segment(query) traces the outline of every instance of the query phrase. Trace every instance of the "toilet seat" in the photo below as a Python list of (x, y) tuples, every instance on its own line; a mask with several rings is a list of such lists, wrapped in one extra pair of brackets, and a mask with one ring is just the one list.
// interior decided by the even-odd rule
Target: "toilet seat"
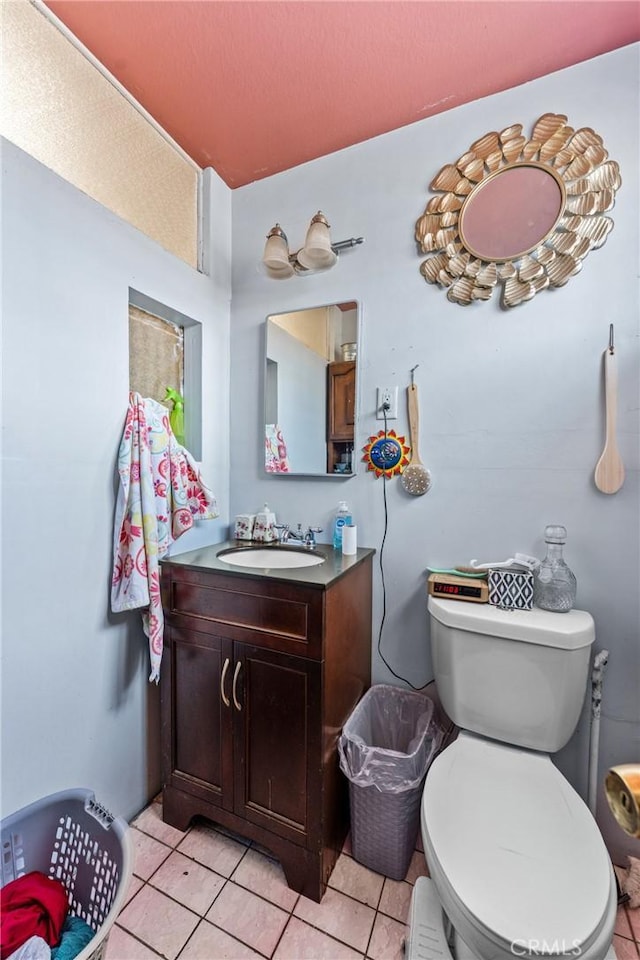
[(422, 800), (422, 824), (427, 862), (447, 913), (460, 934), (481, 957), (525, 956), (530, 952), (586, 957), (594, 947), (597, 956), (614, 931), (616, 898), (612, 870), (606, 848), (590, 811), (546, 755), (492, 741), (465, 732), (435, 760), (428, 773)]

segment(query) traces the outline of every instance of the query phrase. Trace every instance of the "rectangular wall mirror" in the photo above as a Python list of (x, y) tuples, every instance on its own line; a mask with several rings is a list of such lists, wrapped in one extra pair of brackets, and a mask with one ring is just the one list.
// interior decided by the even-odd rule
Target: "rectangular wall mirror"
[(268, 474), (351, 476), (355, 471), (354, 447), (355, 437), (358, 340), (358, 305), (354, 300), (336, 304), (271, 315), (266, 320), (264, 431), (265, 469)]

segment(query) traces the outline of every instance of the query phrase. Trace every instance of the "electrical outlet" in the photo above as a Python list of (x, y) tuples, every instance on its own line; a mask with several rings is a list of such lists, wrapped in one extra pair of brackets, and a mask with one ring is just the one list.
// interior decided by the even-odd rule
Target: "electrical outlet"
[(398, 387), (377, 387), (376, 419), (381, 420), (385, 419), (384, 404), (388, 404), (386, 415), (386, 420), (397, 419), (398, 415)]

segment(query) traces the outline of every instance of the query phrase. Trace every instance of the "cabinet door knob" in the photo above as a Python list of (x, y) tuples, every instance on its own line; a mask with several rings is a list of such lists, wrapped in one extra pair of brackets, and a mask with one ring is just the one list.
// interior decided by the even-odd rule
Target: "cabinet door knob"
[(241, 712), (242, 707), (237, 698), (236, 690), (238, 677), (241, 669), (242, 664), (240, 660), (236, 664), (234, 672), (232, 693), (234, 704), (237, 710)]
[(228, 707), (230, 706), (230, 701), (225, 694), (225, 690), (224, 689), (226, 676), (229, 666), (230, 662), (229, 658), (226, 658), (223, 666), (220, 683), (220, 691), (222, 700), (225, 706)]

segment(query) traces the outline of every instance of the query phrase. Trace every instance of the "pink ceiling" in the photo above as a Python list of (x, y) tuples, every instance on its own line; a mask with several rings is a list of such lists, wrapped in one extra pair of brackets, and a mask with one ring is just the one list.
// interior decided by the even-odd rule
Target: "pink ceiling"
[[(459, 105), (538, 77), (640, 39), (639, 4), (630, 0), (411, 0), (123, 0), (47, 0), (48, 6), (135, 97), (200, 166), (212, 166), (231, 188), (239, 186)], [(553, 102), (547, 108), (562, 111), (562, 102)]]

